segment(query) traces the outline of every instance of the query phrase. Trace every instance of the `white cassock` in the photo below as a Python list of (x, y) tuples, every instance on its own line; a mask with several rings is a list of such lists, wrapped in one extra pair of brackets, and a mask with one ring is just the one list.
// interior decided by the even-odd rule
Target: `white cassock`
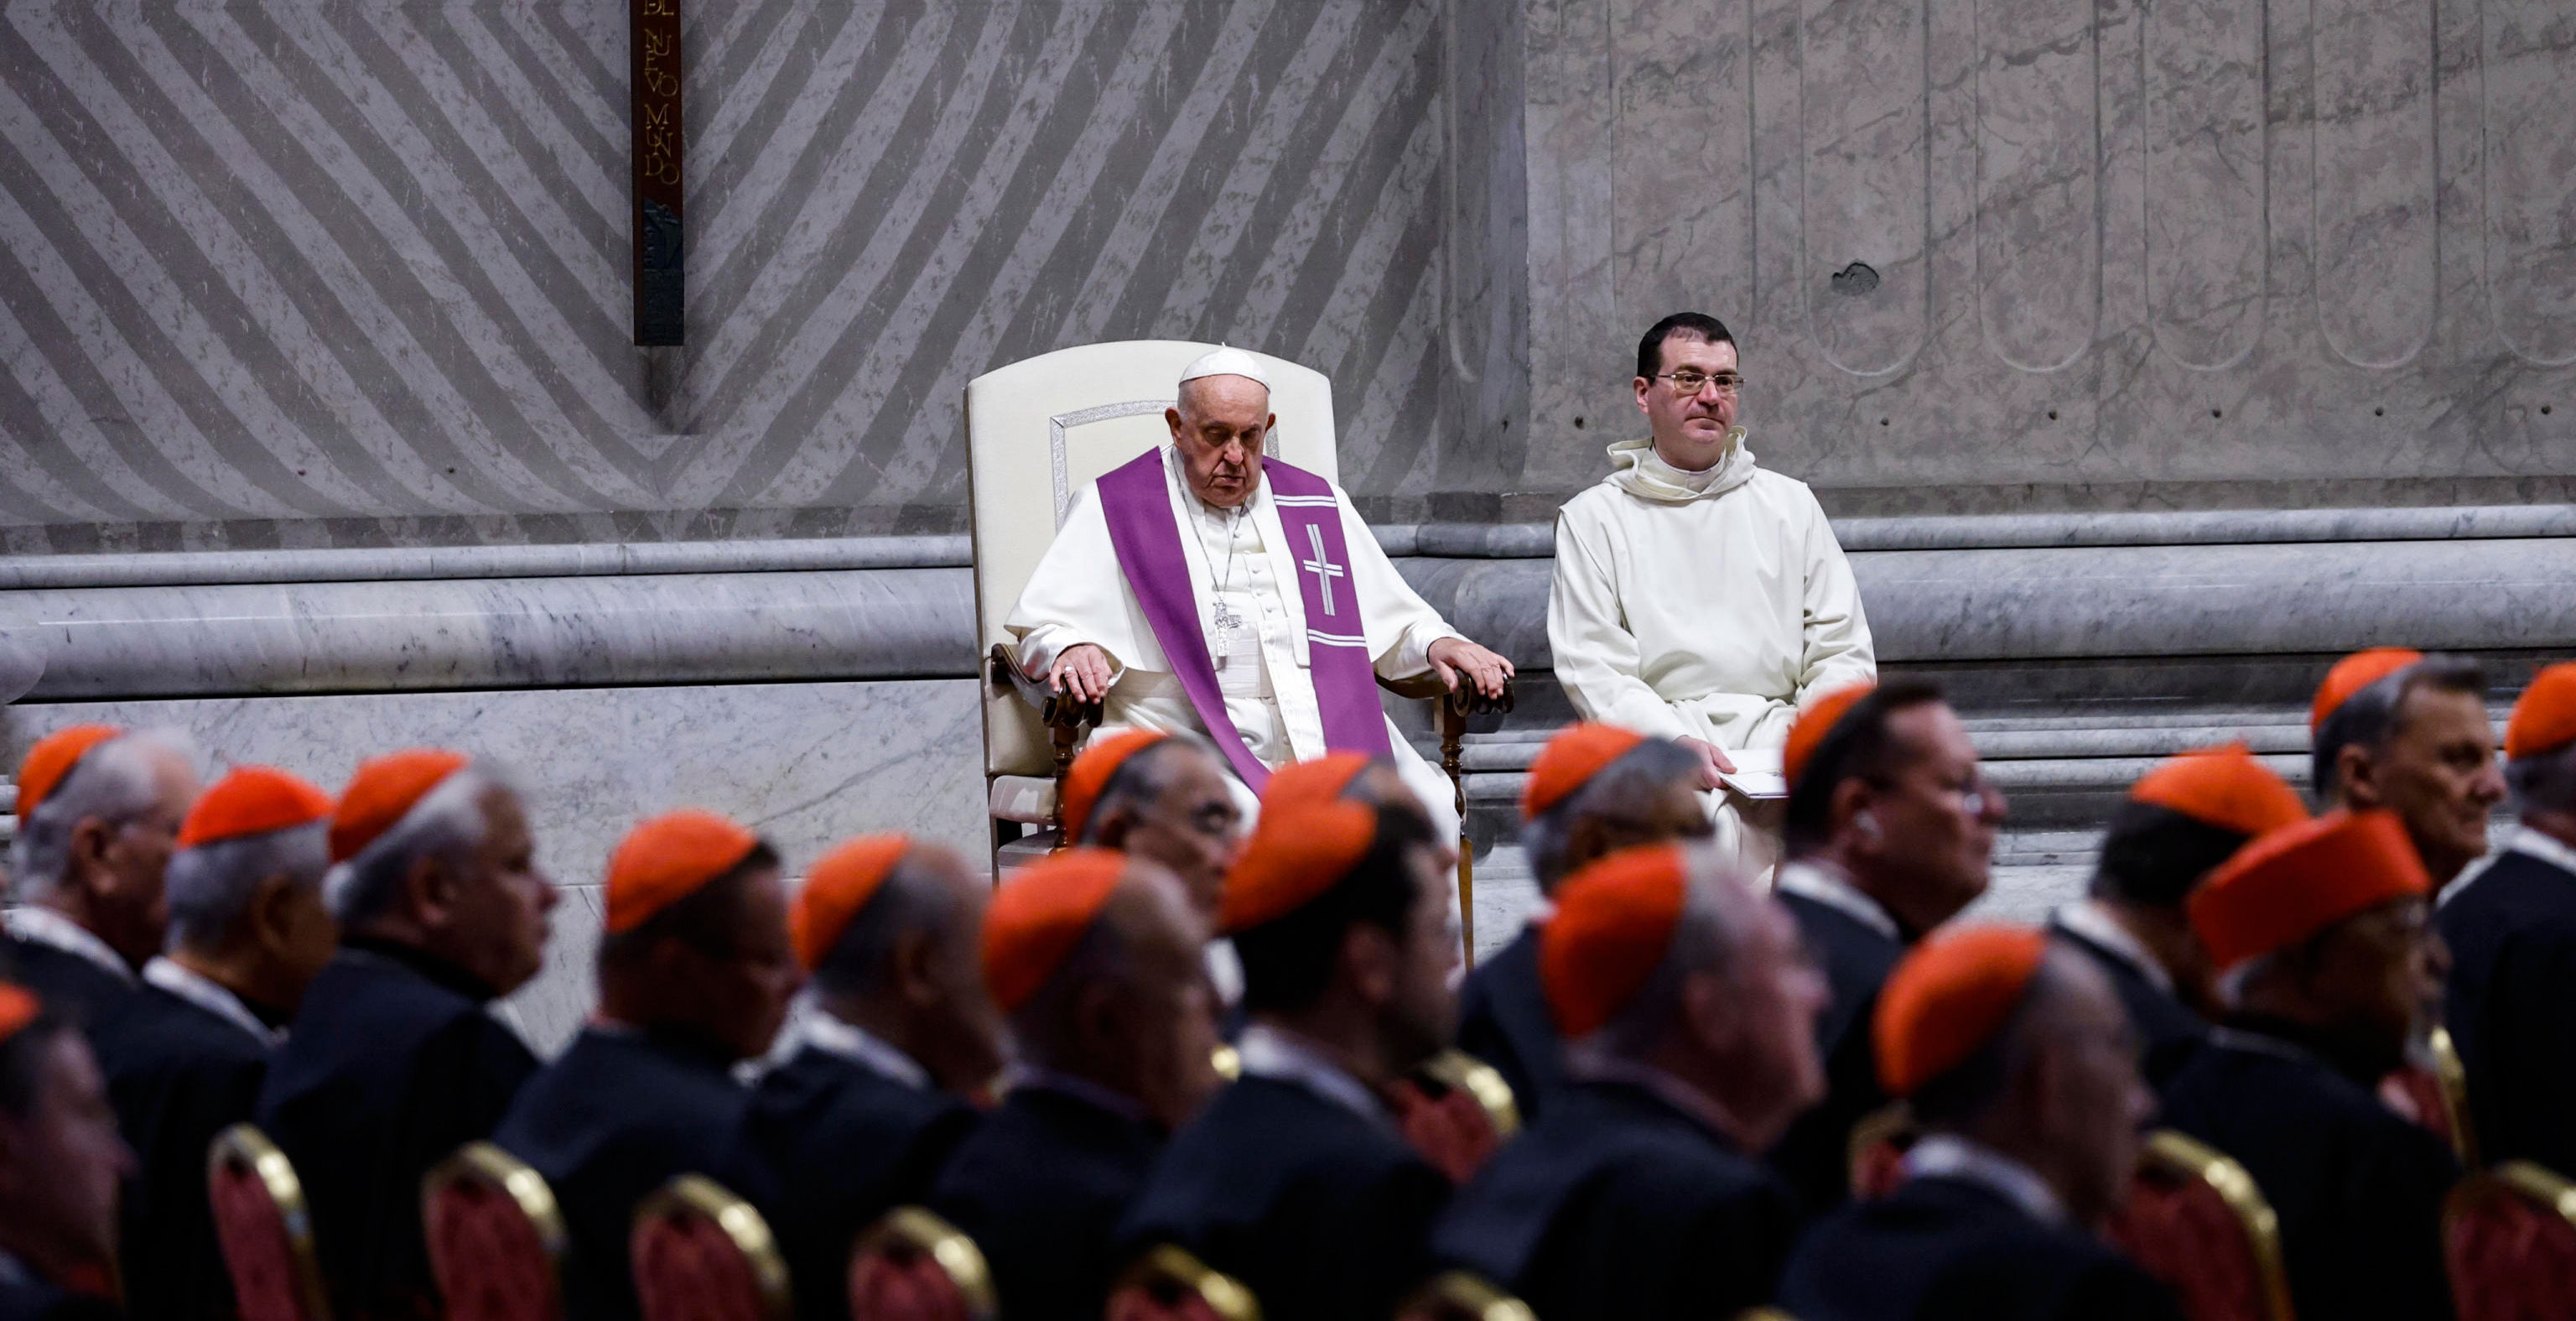
[[(1583, 717), (1663, 737), (1691, 737), (1728, 749), (1782, 747), (1800, 701), (1813, 694), (1877, 676), (1872, 641), (1850, 567), (1818, 503), (1803, 482), (1758, 468), (1739, 428), (1723, 460), (1705, 472), (1687, 473), (1664, 462), (1645, 440), (1610, 445), (1613, 473), (1560, 508), (1548, 624), (1556, 676)], [(1769, 851), (1744, 837), (1743, 803), (1713, 793), (1712, 811), (1721, 833), (1751, 861)]]
[[(1271, 769), (1328, 752), (1310, 667), (1304, 602), (1292, 553), (1264, 474), (1249, 501), (1233, 510), (1216, 509), (1189, 492), (1176, 448), (1160, 449), (1177, 528), (1225, 708), (1254, 758)], [(1020, 641), (1018, 659), (1025, 673), (1043, 674), (1064, 650), (1086, 642), (1103, 648), (1115, 668), (1100, 733), (1132, 728), (1207, 733), (1119, 567), (1095, 481), (1084, 485), (1005, 624)], [(1347, 584), (1358, 596), (1366, 646), (1377, 674), (1394, 680), (1427, 672), (1432, 643), (1458, 634), (1402, 579), (1337, 485), (1333, 487), (1348, 549)], [(1449, 779), (1424, 761), (1389, 721), (1388, 731), (1397, 771), (1427, 807), (1439, 839), (1456, 839), (1458, 821)], [(1244, 621), (1239, 628), (1220, 628), (1221, 619)]]

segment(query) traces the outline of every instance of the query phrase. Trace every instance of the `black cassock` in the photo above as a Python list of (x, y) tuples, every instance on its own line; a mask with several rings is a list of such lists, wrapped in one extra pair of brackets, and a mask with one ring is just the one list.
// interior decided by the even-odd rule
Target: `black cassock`
[(1297, 1082), (1249, 1075), (1225, 1087), (1202, 1114), (1178, 1132), (1159, 1158), (1119, 1235), (1121, 1266), (1158, 1244), (1176, 1244), (1251, 1289), (1268, 1321), (1325, 1321), (1384, 1317), (1429, 1275), (1428, 1232), (1451, 1189), (1447, 1179), (1419, 1158), (1388, 1124), (1363, 1116)]
[(2467, 1068), (2470, 1109), (2483, 1160), (2528, 1159), (2563, 1174), (2576, 1173), (2576, 874), (2530, 853), (2511, 849), (2449, 899), (2436, 912), (2435, 923), (2453, 957), (2445, 1007), (2448, 1028)]
[(994, 1113), (956, 1150), (932, 1193), (931, 1206), (978, 1242), (993, 1270), (1001, 1313), (1020, 1321), (1098, 1321), (1118, 1269), (1113, 1235), (1141, 1189), (1164, 1140), (1149, 1122), (1080, 1093), (1041, 1082), (1014, 1087)]
[(1539, 1123), (1502, 1148), (1451, 1203), (1434, 1232), (1433, 1253), (1442, 1264), (1464, 1267), (1517, 1294), (1550, 1321), (1625, 1318), (1724, 1318), (1771, 1300), (1798, 1221), (1796, 1195), (1766, 1166), (1739, 1153), (1724, 1135), (1639, 1084), (1587, 1081), (1570, 1085)]
[(458, 968), (404, 947), (353, 937), (314, 980), (262, 1089), (256, 1122), (293, 1162), (315, 1216), (317, 1246), (341, 1314), (412, 1315), (433, 1296), (419, 1215), (420, 1182), (428, 1169), (468, 1142), (487, 1137), (538, 1063), (521, 1040), (486, 1011), (489, 992)]
[(2052, 922), (2049, 934), (2061, 945), (2089, 958), (2105, 975), (2123, 1005), (2141, 1047), (2141, 1073), (2147, 1083), (2158, 1092), (2189, 1063), (2206, 1042), (2210, 1025), (2171, 991), (2158, 984), (2123, 953), (2108, 948), (2082, 933)]
[(1523, 1121), (1535, 1122), (1565, 1086), (1559, 1039), (1538, 973), (1538, 932), (1529, 926), (1497, 955), (1480, 963), (1466, 978), (1461, 991), (1457, 1043), (1463, 1050), (1495, 1068), (1511, 1086)]
[(2297, 1028), (2272, 1022), (2239, 1021), (2213, 1034), (2210, 1046), (2166, 1089), (2161, 1123), (2207, 1143), (2243, 1163), (2277, 1215), (2295, 1311), (2302, 1317), (2444, 1318), (2452, 1315), (2440, 1235), (2440, 1203), (2461, 1172), (2447, 1145), (2433, 1133), (2396, 1115), (2353, 1070), (2340, 1070)]
[(36, 994), (50, 1015), (75, 1023), (96, 1047), (114, 1033), (117, 1019), (139, 993), (139, 980), (115, 974), (84, 957), (45, 943), (0, 935), (0, 951), (5, 951), (6, 977)]
[(1849, 1204), (1815, 1226), (1792, 1256), (1781, 1288), (1781, 1306), (1802, 1321), (2177, 1321), (2182, 1314), (2166, 1288), (2096, 1237), (2073, 1228), (2041, 1221), (1998, 1192), (1965, 1179), (1931, 1175), (1910, 1180), (1886, 1198)]
[[(733, 1079), (731, 1060), (693, 1043), (635, 1029), (591, 1027), (523, 1087), (492, 1139), (545, 1178), (565, 1219), (570, 1251), (565, 1273), (567, 1315), (574, 1321), (631, 1321), (640, 1315), (628, 1246), (635, 1211), (648, 1196), (681, 1174), (702, 1174), (743, 1198), (776, 1224), (771, 1173), (746, 1144), (745, 1123), (751, 1092)], [(838, 1176), (829, 1169), (815, 1169), (804, 1177), (825, 1181)]]
[(750, 1096), (748, 1120), (752, 1144), (774, 1175), (778, 1201), (775, 1226), (792, 1273), (799, 1314), (814, 1321), (831, 1321), (848, 1316), (847, 1260), (857, 1235), (891, 1208), (924, 1200), (948, 1155), (976, 1123), (973, 1108), (954, 1095), (887, 1076), (868, 1066), (810, 1044), (763, 1078)]
[(1820, 963), (1828, 981), (1830, 1000), (1816, 1021), (1819, 1060), (1826, 1066), (1827, 1096), (1798, 1119), (1768, 1157), (1813, 1214), (1839, 1205), (1849, 1198), (1849, 1140), (1854, 1125), (1889, 1102), (1877, 1076), (1871, 1022), (1880, 989), (1907, 947), (1902, 941), (1833, 906), (1798, 893), (1780, 893), (1779, 899), (1795, 919), (1807, 948)]
[(271, 1053), (265, 1041), (237, 1023), (154, 985), (137, 993), (98, 1056), (122, 1135), (137, 1157), (137, 1174), (126, 1186), (121, 1212), (127, 1311), (147, 1321), (208, 1321), (233, 1316), (236, 1310), (230, 1279), (220, 1254), (207, 1195), (206, 1174), (209, 1146), (225, 1128), (252, 1119)]

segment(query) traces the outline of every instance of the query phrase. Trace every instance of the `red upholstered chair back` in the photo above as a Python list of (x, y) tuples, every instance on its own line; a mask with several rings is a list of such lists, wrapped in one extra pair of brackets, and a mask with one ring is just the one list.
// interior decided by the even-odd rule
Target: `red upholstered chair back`
[[(297, 1175), (287, 1157), (255, 1127), (241, 1123), (220, 1133), (208, 1151), (208, 1196), (224, 1260), (233, 1283), (241, 1321), (329, 1321), (330, 1310), (316, 1256), (311, 1219)], [(128, 1262), (127, 1269), (151, 1269), (151, 1262)]]
[(1851, 1194), (1857, 1199), (1868, 1200), (1890, 1195), (1905, 1180), (1904, 1157), (1921, 1134), (1908, 1108), (1901, 1100), (1874, 1111), (1855, 1125), (1848, 1141), (1847, 1156)]
[(1515, 1097), (1497, 1070), (1459, 1051), (1442, 1052), (1396, 1084), (1393, 1098), (1400, 1122), (1409, 1141), (1425, 1159), (1456, 1182), (1465, 1183), (1520, 1127)]
[(2576, 1321), (2576, 1185), (2532, 1163), (2516, 1161), (2463, 1180), (2447, 1198), (2444, 1217), (2444, 1246), (2458, 1321)]
[(1529, 1305), (1481, 1276), (1461, 1269), (1441, 1273), (1399, 1307), (1394, 1321), (1538, 1321)]
[(998, 1309), (987, 1262), (972, 1239), (941, 1218), (921, 1207), (902, 1207), (890, 1213), (861, 1234), (850, 1259), (847, 1282), (852, 1321), (993, 1321)]
[(467, 1145), (431, 1171), (423, 1186), (423, 1222), (432, 1275), (444, 1300), (447, 1321), (561, 1321), (564, 1311), (559, 1277), (567, 1233), (551, 1191), (537, 1172), (486, 1141)]
[(683, 1175), (658, 1190), (639, 1207), (630, 1234), (632, 1270), (644, 1321), (786, 1321), (792, 1307), (787, 1271), (765, 1220), (749, 1204), (702, 1175)]
[(2109, 1237), (2147, 1270), (2173, 1288), (2191, 1321), (2291, 1321), (2292, 1310), (2280, 1252), (2276, 1216), (2239, 1163), (2176, 1132), (2152, 1134), (2127, 1199), (2109, 1224)]
[(1113, 1290), (1105, 1311), (1106, 1321), (1261, 1321), (1262, 1312), (1252, 1293), (1238, 1281), (1206, 1266), (1186, 1251), (1172, 1244), (1153, 1248), (1124, 1274)]

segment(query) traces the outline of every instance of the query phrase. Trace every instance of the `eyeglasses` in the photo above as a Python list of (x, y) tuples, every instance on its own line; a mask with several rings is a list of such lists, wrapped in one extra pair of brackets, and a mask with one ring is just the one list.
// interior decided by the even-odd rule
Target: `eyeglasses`
[(1733, 397), (1740, 394), (1744, 381), (1742, 375), (1730, 372), (1712, 375), (1686, 369), (1652, 378), (1669, 381), (1676, 393), (1686, 398), (1698, 396), (1702, 391), (1713, 385), (1721, 396)]

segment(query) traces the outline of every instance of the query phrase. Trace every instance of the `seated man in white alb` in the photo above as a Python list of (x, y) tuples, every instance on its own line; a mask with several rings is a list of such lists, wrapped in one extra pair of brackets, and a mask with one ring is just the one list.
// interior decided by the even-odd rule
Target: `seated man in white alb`
[(1390, 755), (1446, 839), (1457, 837), (1451, 785), (1396, 735), (1380, 704), (1376, 681), (1436, 670), (1453, 689), (1462, 682), (1497, 697), (1514, 670), (1507, 660), (1457, 634), (1398, 574), (1339, 488), (1323, 478), (1262, 455), (1271, 426), (1268, 383), (1256, 358), (1221, 348), (1189, 366), (1166, 418), (1173, 441), (1085, 485), (1007, 620), (1024, 673), (1045, 676), (1055, 690), (1105, 701), (1102, 729), (1191, 729), (1208, 735), (1249, 790), (1257, 794), (1273, 768), (1340, 749)]
[(1777, 859), (1779, 802), (1754, 803), (1719, 783), (1737, 770), (1729, 750), (1780, 748), (1803, 698), (1877, 675), (1872, 640), (1849, 566), (1819, 504), (1803, 482), (1759, 468), (1735, 421), (1742, 384), (1737, 347), (1723, 323), (1702, 314), (1680, 312), (1657, 323), (1640, 342), (1634, 395), (1651, 428), (1651, 439), (1611, 444), (1612, 473), (1559, 510), (1548, 628), (1556, 675), (1582, 717), (1673, 740), (1700, 753), (1721, 847), (1730, 843), (1756, 872)]

